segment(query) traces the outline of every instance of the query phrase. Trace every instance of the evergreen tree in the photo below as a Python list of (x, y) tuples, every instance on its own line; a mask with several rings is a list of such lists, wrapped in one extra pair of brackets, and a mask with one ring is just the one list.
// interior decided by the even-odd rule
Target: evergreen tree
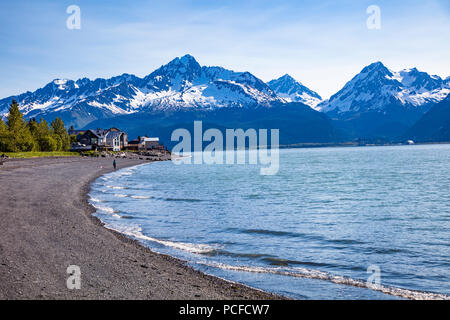
[(4, 121), (0, 117), (0, 150), (1, 152), (5, 152), (9, 150), (10, 139), (10, 135), (9, 134), (8, 129)]
[(58, 145), (58, 150), (64, 151), (68, 151), (70, 148), (70, 138), (66, 129), (65, 129), (63, 120), (59, 118), (57, 118), (52, 121), (51, 125), (51, 129), (53, 134), (54, 139), (55, 138)]
[(40, 123), (39, 124), (38, 129), (40, 140), (40, 145), (43, 151), (57, 151), (57, 143), (55, 138), (50, 129), (46, 120), (41, 119)]
[(40, 142), (40, 147), (42, 151), (57, 151), (58, 149), (58, 145), (56, 140), (54, 136), (52, 135), (47, 135), (42, 138)]
[(3, 133), (7, 131), (7, 127), (2, 118), (0, 116), (0, 133)]
[(36, 143), (36, 145), (35, 149), (38, 151), (39, 151), (38, 138), (37, 132), (38, 124), (35, 118), (31, 118), (26, 125), (31, 134), (33, 138)]
[(8, 151), (16, 152), (25, 151), (32, 151), (35, 147), (35, 142), (27, 125), (23, 118), (23, 116), (19, 109), (17, 102), (14, 99), (9, 110), (9, 114), (7, 118), (7, 124), (9, 136), (8, 143)]
[(40, 151), (57, 151), (58, 147), (56, 139), (54, 135), (50, 130), (48, 124), (45, 120), (41, 118), (39, 124), (34, 118), (29, 121), (28, 126), (32, 135), (36, 142)]

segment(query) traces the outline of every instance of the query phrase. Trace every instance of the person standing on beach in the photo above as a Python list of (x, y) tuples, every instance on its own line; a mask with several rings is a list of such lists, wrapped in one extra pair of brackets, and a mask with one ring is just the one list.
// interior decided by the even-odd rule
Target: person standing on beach
[(114, 170), (116, 170), (116, 161), (114, 158), (113, 163)]

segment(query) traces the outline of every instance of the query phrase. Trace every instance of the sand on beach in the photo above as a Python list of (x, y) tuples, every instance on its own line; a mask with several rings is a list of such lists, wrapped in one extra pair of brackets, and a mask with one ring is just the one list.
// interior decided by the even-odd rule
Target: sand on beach
[[(280, 297), (241, 285), (232, 283), (194, 270), (178, 259), (155, 253), (118, 233), (104, 228), (99, 220), (92, 216), (93, 208), (87, 203), (87, 194), (91, 182), (99, 176), (113, 170), (111, 158), (62, 157), (10, 160), (0, 167), (0, 299), (276, 299)], [(69, 276), (66, 269), (72, 264), (80, 267), (81, 289), (68, 289), (66, 282)], [(145, 163), (141, 160), (117, 159), (118, 168)]]

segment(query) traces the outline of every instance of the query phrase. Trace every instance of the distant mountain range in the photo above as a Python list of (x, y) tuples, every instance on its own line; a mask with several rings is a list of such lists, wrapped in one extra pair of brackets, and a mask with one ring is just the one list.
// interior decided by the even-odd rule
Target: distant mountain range
[(431, 76), (414, 68), (395, 72), (388, 69), (380, 62), (376, 62), (362, 69), (362, 71), (354, 77), (339, 91), (316, 107), (334, 120), (336, 125), (351, 137), (356, 137), (373, 139), (378, 138), (389, 140), (397, 139), (435, 104), (444, 99), (450, 92), (450, 83), (449, 78), (444, 80), (437, 76)]
[(202, 67), (190, 54), (175, 59), (143, 78), (139, 78), (133, 75), (126, 74), (108, 79), (97, 79), (92, 81), (86, 78), (75, 81), (59, 79), (54, 80), (41, 89), (0, 100), (0, 113), (5, 113), (12, 99), (16, 100), (27, 117), (34, 117), (61, 116), (67, 124), (73, 124), (78, 127), (82, 127), (95, 120), (142, 112), (186, 110), (211, 110), (225, 107), (234, 108), (261, 106), (268, 106), (272, 103), (283, 101), (268, 85), (248, 72), (235, 72), (219, 67)]
[[(280, 143), (319, 142), (338, 142), (358, 139), (392, 141), (406, 138), (407, 134), (413, 135), (414, 124), (421, 122), (420, 128), (437, 123), (427, 118), (437, 117), (439, 112), (435, 111), (442, 100), (444, 105), (450, 91), (450, 77), (444, 79), (421, 72), (414, 68), (395, 72), (388, 69), (379, 61), (366, 67), (328, 100), (322, 100), (319, 94), (308, 88), (287, 74), (266, 84), (249, 72), (236, 72), (219, 67), (201, 66), (190, 54), (175, 59), (142, 78), (127, 74), (111, 78), (90, 80), (86, 78), (75, 80), (56, 79), (40, 89), (0, 100), (0, 116), (6, 116), (11, 100), (15, 99), (27, 118), (35, 117), (50, 120), (61, 116), (67, 125), (73, 125), (78, 128), (118, 126), (132, 135), (151, 134), (168, 137), (168, 132), (176, 127), (189, 126), (191, 121), (199, 118), (208, 126), (222, 128), (231, 127), (280, 128)], [(446, 135), (432, 134), (430, 139), (441, 139)]]
[(449, 79), (444, 80), (435, 75), (431, 76), (427, 73), (418, 71), (416, 68), (408, 69), (397, 72), (392, 71), (387, 68), (380, 62), (375, 62), (362, 69), (362, 71), (354, 77), (339, 91), (328, 100), (321, 103), (319, 107), (321, 111), (342, 117), (346, 117), (350, 114), (378, 111), (384, 112), (387, 105), (397, 105), (407, 109), (415, 108), (419, 108), (424, 105), (441, 101), (450, 93)]

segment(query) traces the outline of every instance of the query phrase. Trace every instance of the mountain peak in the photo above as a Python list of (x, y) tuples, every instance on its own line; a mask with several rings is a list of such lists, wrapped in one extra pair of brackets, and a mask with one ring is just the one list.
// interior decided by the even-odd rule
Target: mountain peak
[(374, 67), (378, 68), (381, 67), (385, 67), (383, 63), (380, 61), (376, 61), (367, 66), (371, 67), (376, 68)]
[(364, 69), (360, 72), (363, 73), (375, 73), (373, 72), (379, 73), (391, 75), (391, 73), (387, 67), (380, 61), (376, 61), (363, 68)]
[(287, 73), (285, 74), (279, 78), (277, 79), (280, 80), (292, 81), (296, 81), (295, 79), (288, 74)]
[(73, 85), (73, 81), (68, 79), (64, 79), (59, 78), (55, 79), (46, 86), (49, 86), (55, 88), (58, 90), (65, 90), (70, 89)]
[(167, 64), (167, 66), (183, 66), (189, 68), (189, 69), (194, 68), (199, 68), (201, 67), (194, 57), (189, 54), (187, 54), (181, 57), (178, 57), (174, 59)]
[(144, 78), (141, 84), (149, 89), (165, 90), (172, 86), (175, 90), (179, 90), (185, 86), (186, 82), (191, 82), (201, 74), (202, 68), (192, 55), (187, 54), (183, 56), (175, 58), (165, 65), (162, 66)]
[(297, 81), (288, 74), (286, 74), (276, 79), (272, 80), (267, 83), (272, 90), (278, 95), (288, 102), (300, 102), (305, 104), (313, 108), (322, 100), (320, 96), (315, 92), (306, 87)]
[(193, 62), (197, 62), (195, 58), (191, 55), (189, 54), (187, 54), (185, 55), (180, 58), (179, 58), (182, 63), (185, 64), (191, 63)]
[(52, 82), (58, 85), (68, 83), (66, 82), (70, 80), (66, 79), (57, 78), (52, 81)]

